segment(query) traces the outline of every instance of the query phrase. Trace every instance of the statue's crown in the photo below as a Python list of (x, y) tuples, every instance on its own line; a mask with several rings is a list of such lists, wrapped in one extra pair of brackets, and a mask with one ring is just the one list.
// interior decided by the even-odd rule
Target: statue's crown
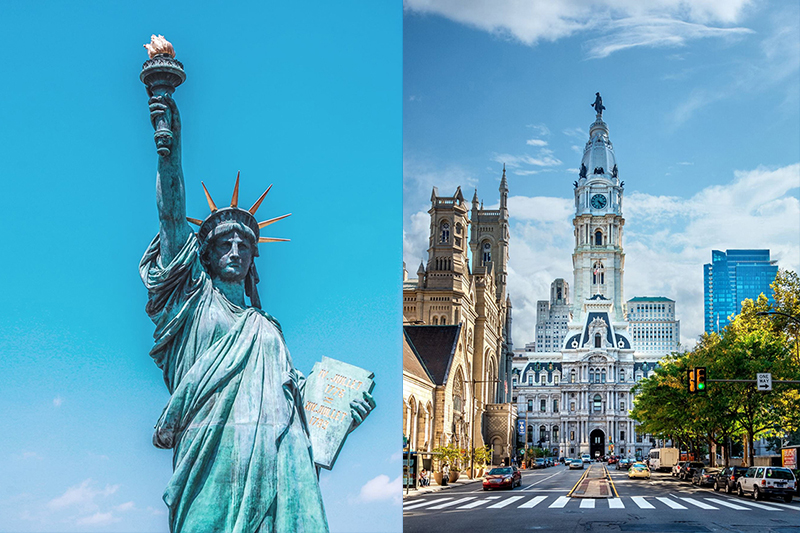
[(290, 213), (261, 222), (257, 222), (255, 215), (261, 204), (272, 186), (271, 184), (249, 210), (238, 208), (239, 184), (239, 173), (237, 173), (232, 199), (229, 207), (218, 208), (204, 184), (201, 182), (211, 211), (210, 215), (203, 220), (187, 217), (187, 221), (198, 226), (197, 236), (200, 243), (204, 243), (214, 232), (218, 227), (226, 223), (238, 223), (248, 228), (252, 231), (257, 243), (285, 242), (290, 239), (266, 237), (260, 237), (260, 229), (291, 215)]

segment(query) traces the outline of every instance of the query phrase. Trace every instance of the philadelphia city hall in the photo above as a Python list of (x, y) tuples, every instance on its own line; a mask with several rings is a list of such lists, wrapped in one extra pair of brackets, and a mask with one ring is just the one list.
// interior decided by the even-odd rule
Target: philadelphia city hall
[(573, 267), (574, 281), (571, 288), (563, 279), (556, 280), (551, 291), (551, 306), (539, 301), (536, 341), (514, 352), (512, 367), (513, 399), (516, 403), (518, 443), (548, 449), (553, 455), (577, 458), (585, 452), (593, 457), (613, 454), (628, 457), (647, 457), (652, 444), (649, 436), (637, 433), (635, 422), (627, 416), (633, 402), (632, 388), (636, 381), (653, 373), (659, 359), (677, 347), (678, 329), (674, 313), (674, 301), (663, 297), (623, 299), (624, 275), (623, 228), (625, 222), (622, 211), (624, 184), (620, 179), (608, 128), (602, 117), (603, 107), (599, 93), (594, 104), (596, 119), (591, 125), (574, 191), (575, 202)]

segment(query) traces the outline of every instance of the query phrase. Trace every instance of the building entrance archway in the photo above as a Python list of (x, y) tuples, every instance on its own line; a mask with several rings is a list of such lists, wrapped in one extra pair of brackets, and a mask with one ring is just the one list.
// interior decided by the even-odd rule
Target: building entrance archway
[(605, 453), (605, 435), (603, 431), (599, 429), (594, 429), (590, 434), (590, 454), (593, 459), (599, 456), (603, 456)]

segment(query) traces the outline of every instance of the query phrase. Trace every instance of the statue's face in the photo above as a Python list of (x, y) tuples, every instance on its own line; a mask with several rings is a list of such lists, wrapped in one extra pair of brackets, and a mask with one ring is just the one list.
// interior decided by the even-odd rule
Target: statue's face
[(229, 282), (244, 281), (252, 262), (254, 250), (252, 244), (238, 230), (233, 230), (217, 237), (212, 244), (209, 256), (209, 266), (212, 272), (212, 277), (216, 277)]

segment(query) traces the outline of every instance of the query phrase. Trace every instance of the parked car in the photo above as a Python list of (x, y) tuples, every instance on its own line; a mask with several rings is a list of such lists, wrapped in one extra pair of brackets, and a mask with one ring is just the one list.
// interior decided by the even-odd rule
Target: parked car
[(616, 469), (619, 470), (628, 470), (631, 464), (631, 460), (627, 459), (624, 458), (619, 460), (616, 464)]
[(608, 458), (608, 463), (609, 465), (614, 464), (616, 464), (618, 461), (619, 460), (617, 456), (613, 456), (613, 455)]
[(554, 463), (552, 458), (551, 457), (547, 457), (546, 459), (545, 457), (545, 463), (546, 467), (549, 467), (554, 466)]
[(630, 466), (628, 470), (628, 478), (643, 478), (650, 479), (651, 475), (650, 470), (644, 463), (638, 462)]
[(705, 467), (705, 464), (701, 462), (687, 461), (681, 468), (679, 472), (678, 477), (682, 480), (687, 481), (691, 481), (692, 478), (696, 469), (701, 469)]
[(703, 486), (712, 486), (715, 482), (718, 474), (722, 472), (722, 469), (718, 468), (711, 468), (706, 467), (695, 469), (692, 478), (692, 484), (702, 487)]
[(686, 462), (687, 461), (679, 461), (672, 467), (671, 472), (672, 477), (678, 477), (679, 472), (682, 467)]
[(717, 491), (724, 489), (726, 493), (730, 494), (736, 490), (738, 478), (748, 470), (746, 467), (736, 466), (731, 466), (723, 469), (717, 476), (714, 485), (714, 490)]
[(796, 482), (795, 487), (795, 495), (800, 496), (800, 469), (794, 469), (792, 471), (795, 477)]
[(584, 469), (584, 464), (582, 460), (580, 459), (574, 459), (569, 462), (569, 468), (572, 469)]
[(537, 469), (546, 468), (545, 459), (543, 458), (536, 458), (534, 463), (532, 465), (534, 469)]
[(512, 489), (516, 486), (521, 486), (521, 471), (515, 466), (493, 468), (487, 473), (483, 482), (483, 491), (500, 488), (507, 488)]
[(769, 496), (781, 498), (787, 503), (790, 503), (797, 486), (797, 481), (794, 475), (790, 469), (782, 467), (750, 467), (737, 481), (737, 492), (739, 496), (752, 493), (754, 500), (760, 500)]

